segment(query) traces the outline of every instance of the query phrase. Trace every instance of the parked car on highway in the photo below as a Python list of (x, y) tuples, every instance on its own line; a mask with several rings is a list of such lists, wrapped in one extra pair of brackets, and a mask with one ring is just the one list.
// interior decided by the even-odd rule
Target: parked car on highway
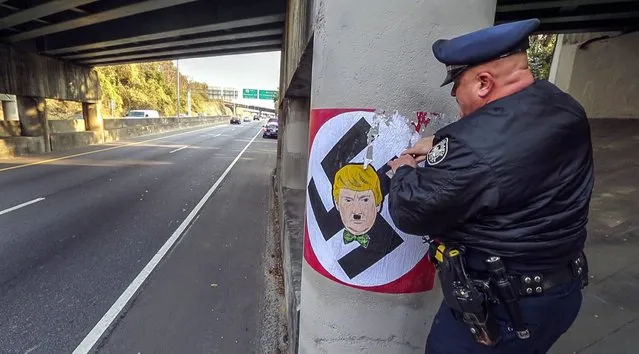
[(128, 114), (123, 118), (159, 118), (160, 116), (157, 110), (132, 110), (128, 112)]
[(278, 131), (279, 125), (277, 121), (273, 121), (275, 122), (268, 122), (268, 123), (264, 125), (263, 132), (263, 138), (277, 138), (278, 136)]
[(237, 117), (231, 117), (230, 122), (230, 124), (241, 124), (241, 122), (239, 118)]

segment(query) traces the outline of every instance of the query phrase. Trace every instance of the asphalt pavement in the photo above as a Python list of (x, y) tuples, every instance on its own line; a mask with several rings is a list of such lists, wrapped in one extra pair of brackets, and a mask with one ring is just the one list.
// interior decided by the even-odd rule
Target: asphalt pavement
[[(264, 284), (263, 256), (270, 173), (275, 165), (276, 141), (262, 139), (258, 122), (193, 129), (78, 149), (64, 153), (0, 161), (0, 353), (69, 353), (93, 348), (106, 352), (196, 352), (245, 353), (256, 352)], [(112, 313), (120, 305), (121, 312)]]

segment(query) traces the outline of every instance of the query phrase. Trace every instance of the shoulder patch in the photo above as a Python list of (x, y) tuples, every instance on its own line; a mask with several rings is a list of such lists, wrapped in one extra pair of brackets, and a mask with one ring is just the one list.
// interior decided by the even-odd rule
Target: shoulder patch
[(436, 165), (443, 161), (447, 154), (448, 150), (448, 138), (445, 138), (431, 148), (427, 156), (426, 160), (429, 165)]

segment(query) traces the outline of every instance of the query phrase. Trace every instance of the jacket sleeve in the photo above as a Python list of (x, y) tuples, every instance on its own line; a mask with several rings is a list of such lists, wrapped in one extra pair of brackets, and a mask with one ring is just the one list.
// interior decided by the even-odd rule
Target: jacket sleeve
[(445, 239), (446, 233), (464, 222), (477, 216), (483, 209), (496, 207), (499, 197), (498, 190), (490, 166), (483, 161), (479, 155), (459, 141), (452, 137), (447, 137), (439, 141), (439, 154), (432, 155), (432, 149), (424, 167), (413, 168), (408, 166), (399, 167), (391, 181), (389, 197), (389, 209), (391, 217), (398, 228), (407, 233), (417, 235), (428, 235)]

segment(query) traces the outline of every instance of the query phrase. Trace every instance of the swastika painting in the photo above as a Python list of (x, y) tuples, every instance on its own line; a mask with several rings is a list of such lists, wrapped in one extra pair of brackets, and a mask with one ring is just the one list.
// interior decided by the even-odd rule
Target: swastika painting
[(413, 123), (397, 114), (381, 115), (367, 109), (356, 110), (342, 109), (321, 109), (311, 111), (309, 163), (307, 181), (306, 230), (304, 248), (305, 259), (310, 266), (323, 275), (339, 283), (366, 290), (390, 293), (407, 293), (431, 290), (434, 279), (434, 269), (426, 257), (427, 245), (423, 243), (422, 235), (410, 235), (402, 232), (394, 224), (388, 212), (388, 194), (390, 183), (388, 162), (424, 135), (425, 129), (416, 130)]

